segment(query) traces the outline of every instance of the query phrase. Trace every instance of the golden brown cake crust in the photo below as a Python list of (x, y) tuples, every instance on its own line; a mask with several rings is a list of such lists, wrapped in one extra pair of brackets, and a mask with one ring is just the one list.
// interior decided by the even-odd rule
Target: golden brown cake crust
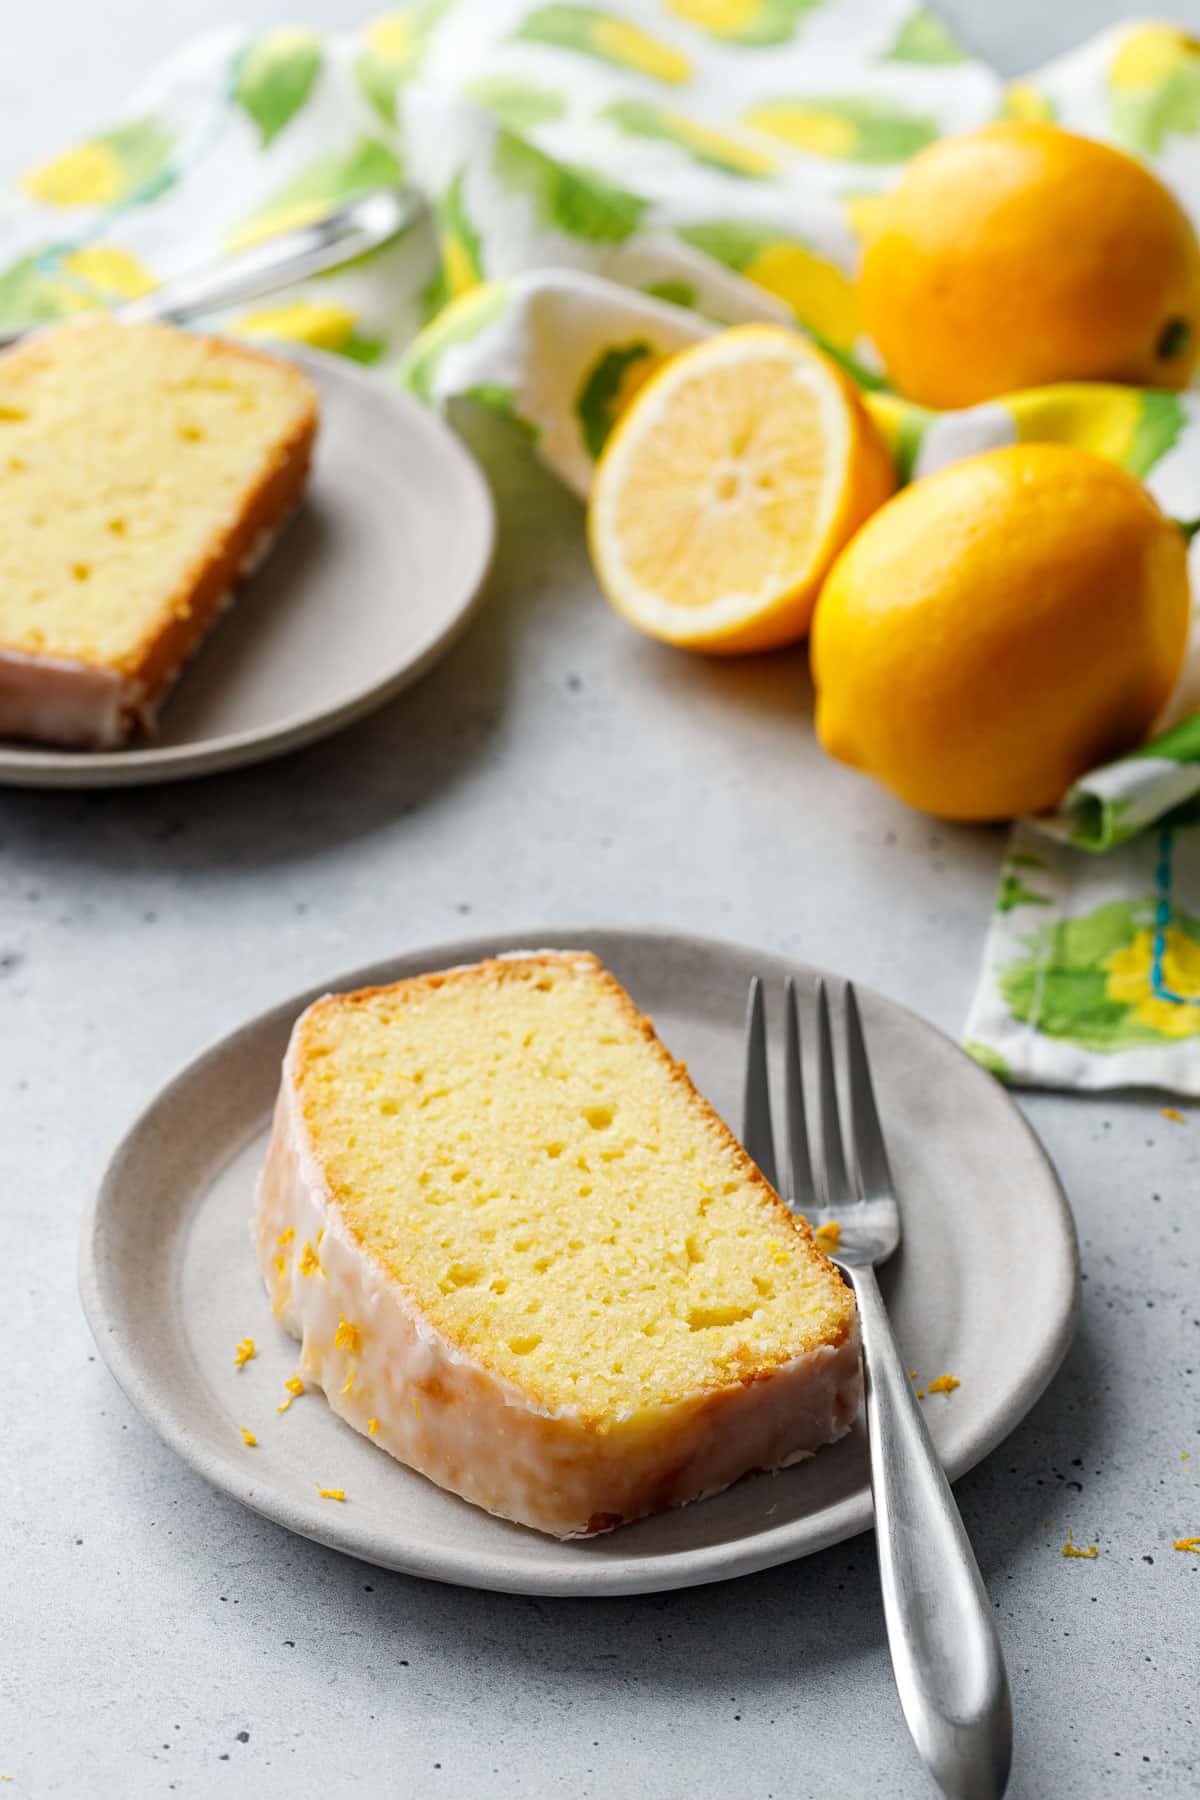
[[(854, 1295), (814, 1236), (809, 1221), (788, 1207), (705, 1096), (693, 1085), (686, 1065), (674, 1058), (658, 1036), (651, 1019), (639, 1011), (627, 991), (590, 951), (541, 951), (501, 956), (470, 965), (329, 996), (313, 1004), (299, 1024), (297, 1048), (300, 1064), (304, 1061), (306, 1032), (325, 1009), (365, 1004), (382, 995), (404, 1000), (451, 985), (484, 985), (518, 978), (535, 968), (583, 968), (600, 981), (704, 1121), (707, 1129), (730, 1155), (779, 1220), (800, 1242), (811, 1267), (823, 1269), (844, 1299), (836, 1327), (822, 1339), (834, 1349), (844, 1344), (856, 1325)], [(745, 1386), (770, 1378), (789, 1357), (760, 1356), (751, 1368), (741, 1371), (728, 1370), (712, 1392), (715, 1397), (736, 1383)], [(361, 1232), (332, 1194), (329, 1203), (336, 1207), (348, 1234), (369, 1254)], [(477, 1346), (472, 1353), (481, 1364), (491, 1367), (485, 1348)]]

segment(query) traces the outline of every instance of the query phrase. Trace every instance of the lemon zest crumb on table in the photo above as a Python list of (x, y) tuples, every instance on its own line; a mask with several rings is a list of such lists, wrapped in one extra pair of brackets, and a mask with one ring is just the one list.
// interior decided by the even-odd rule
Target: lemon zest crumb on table
[(1178, 1110), (1174, 1108), (1163, 1108), (1161, 1111), (1161, 1116), (1166, 1119), (1181, 1124), (1186, 1124), (1186, 1117)]
[(1180, 1455), (1180, 1460), (1185, 1462), (1190, 1460), (1190, 1453), (1186, 1452), (1182, 1452)]
[(926, 1397), (924, 1389), (918, 1389), (916, 1394), (917, 1400), (922, 1400)]
[(234, 1359), (235, 1366), (240, 1368), (257, 1355), (254, 1338), (246, 1335), (235, 1348)]
[(288, 1397), (276, 1409), (277, 1413), (285, 1413), (291, 1406), (295, 1397), (299, 1397), (305, 1392), (303, 1380), (297, 1375), (293, 1375), (286, 1380), (284, 1384)]
[(836, 1251), (840, 1244), (841, 1229), (839, 1221), (833, 1220), (819, 1226), (815, 1233), (815, 1238), (822, 1248), (828, 1252)]
[(241, 1434), (244, 1444), (248, 1447), (256, 1447), (258, 1442), (257, 1437), (247, 1427), (240, 1427)]
[(945, 1374), (928, 1383), (927, 1392), (932, 1393), (940, 1393), (948, 1396), (952, 1392), (961, 1385), (960, 1379), (952, 1374)]
[(1095, 1543), (1086, 1548), (1075, 1545), (1068, 1533), (1068, 1538), (1061, 1551), (1062, 1557), (1089, 1560), (1096, 1560), (1098, 1556), (1098, 1547)]
[(1173, 1541), (1173, 1548), (1177, 1551), (1200, 1554), (1200, 1536), (1195, 1537), (1183, 1538)]
[(343, 1489), (339, 1488), (326, 1488), (318, 1487), (318, 1493), (320, 1497), (341, 1502), (345, 1500), (345, 1493)]
[(373, 1417), (368, 1420), (367, 1424), (368, 1434), (374, 1436), (378, 1429), (378, 1420)]
[(915, 1368), (909, 1370), (908, 1374), (911, 1381), (917, 1379), (918, 1372)]

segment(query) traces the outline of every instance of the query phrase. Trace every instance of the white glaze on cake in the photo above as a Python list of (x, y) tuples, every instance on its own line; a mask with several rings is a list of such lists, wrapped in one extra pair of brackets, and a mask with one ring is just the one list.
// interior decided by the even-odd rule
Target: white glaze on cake
[(329, 1191), (310, 1141), (297, 1096), (296, 1029), (285, 1062), (266, 1167), (259, 1183), (253, 1232), (258, 1258), (276, 1315), (301, 1345), (298, 1372), (322, 1390), (336, 1413), (398, 1459), (453, 1492), (496, 1514), (562, 1538), (594, 1534), (629, 1520), (720, 1491), (750, 1470), (782, 1468), (845, 1434), (858, 1408), (861, 1391), (857, 1329), (840, 1346), (822, 1346), (747, 1384), (729, 1385), (600, 1431), (569, 1409), (542, 1410), (520, 1389), (448, 1341), (353, 1233)]

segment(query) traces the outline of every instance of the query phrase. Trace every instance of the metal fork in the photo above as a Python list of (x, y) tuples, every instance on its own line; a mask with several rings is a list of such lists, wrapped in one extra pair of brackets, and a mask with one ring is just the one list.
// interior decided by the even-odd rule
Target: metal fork
[(851, 983), (845, 986), (846, 1083), (850, 1128), (843, 1134), (839, 1113), (829, 1003), (823, 981), (816, 989), (818, 1158), (811, 1156), (803, 1086), (799, 1016), (794, 982), (786, 981), (785, 1079), (789, 1185), (778, 1182), (768, 1083), (766, 1025), (761, 981), (751, 981), (748, 1013), (743, 1126), (743, 1145), (770, 1182), (815, 1226), (837, 1222), (841, 1233), (834, 1260), (852, 1285), (858, 1305), (865, 1376), (865, 1408), (883, 1604), (893, 1666), (903, 1712), (917, 1749), (943, 1793), (957, 1800), (998, 1800), (1007, 1786), (1012, 1747), (1012, 1711), (1004, 1661), (985, 1588), (949, 1486), (897, 1349), (874, 1270), (900, 1245), (900, 1217), (878, 1114), (856, 997)]

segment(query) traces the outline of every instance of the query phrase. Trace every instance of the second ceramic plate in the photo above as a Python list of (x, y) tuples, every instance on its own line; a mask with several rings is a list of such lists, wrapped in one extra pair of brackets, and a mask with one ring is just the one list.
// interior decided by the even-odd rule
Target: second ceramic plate
[(335, 357), (288, 347), (286, 354), (305, 369), (320, 391), (321, 417), (313, 473), (302, 505), (259, 572), (241, 587), (232, 610), (215, 627), (164, 702), (157, 736), (116, 751), (88, 752), (0, 741), (0, 784), (78, 788), (135, 785), (200, 775), (272, 757), (334, 731), (380, 705), (428, 668), (467, 622), (490, 565), (496, 528), (490, 490), (473, 460), (446, 425), (405, 393)]
[[(487, 1515), (398, 1464), (334, 1416), (316, 1391), (277, 1413), (297, 1349), (272, 1318), (250, 1246), (248, 1224), (289, 1028), (315, 992), (298, 995), (232, 1033), (192, 1064), (153, 1100), (116, 1154), (84, 1226), (80, 1282), (84, 1306), (100, 1349), (122, 1387), (168, 1444), (218, 1487), (292, 1530), (380, 1565), (446, 1581), (533, 1594), (619, 1594), (681, 1587), (757, 1570), (816, 1550), (867, 1528), (872, 1515), (862, 1429), (786, 1473), (749, 1477), (719, 1496), (586, 1541), (561, 1543)], [(1019, 1111), (998, 1083), (934, 1028), (878, 995), (861, 992), (863, 1016), (904, 1219), (904, 1248), (888, 1270), (884, 1286), (902, 1351), (922, 1381), (953, 1372), (962, 1386), (926, 1402), (934, 1439), (952, 1478), (974, 1465), (1014, 1427), (1044, 1389), (1070, 1342), (1078, 1295), (1074, 1228), (1052, 1167)], [(524, 946), (572, 946), (593, 949), (627, 987), (724, 1116), (737, 1123), (747, 981), (760, 973), (777, 1005), (785, 975), (811, 986), (816, 970), (728, 945), (684, 936), (540, 928), (507, 938), (449, 943), (351, 973), (329, 984), (341, 988), (389, 981)], [(257, 1358), (236, 1370), (233, 1349), (246, 1334), (257, 1340)], [(344, 1489), (345, 1503), (319, 1498), (318, 1486)], [(244, 1447), (240, 1427), (257, 1436), (257, 1448)]]

